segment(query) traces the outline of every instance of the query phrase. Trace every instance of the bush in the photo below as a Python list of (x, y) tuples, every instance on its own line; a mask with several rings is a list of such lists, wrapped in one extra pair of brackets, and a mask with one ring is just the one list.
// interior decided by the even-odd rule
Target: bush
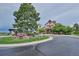
[(54, 33), (61, 34), (67, 34), (67, 35), (71, 34), (72, 30), (72, 28), (68, 26), (64, 26), (64, 25), (57, 23), (59, 24), (56, 24), (52, 29), (53, 34)]
[(39, 33), (44, 33), (45, 31), (45, 29), (43, 28), (38, 28), (37, 31)]
[(75, 32), (72, 33), (78, 35), (79, 35), (79, 31), (75, 31)]
[(25, 34), (29, 35), (33, 35), (35, 33), (31, 32), (28, 32)]
[(1, 32), (0, 31), (0, 36), (4, 36), (3, 35), (5, 36), (10, 34), (9, 33)]

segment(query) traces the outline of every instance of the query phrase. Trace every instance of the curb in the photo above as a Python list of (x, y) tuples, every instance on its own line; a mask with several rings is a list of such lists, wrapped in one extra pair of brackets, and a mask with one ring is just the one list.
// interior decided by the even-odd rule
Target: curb
[(14, 44), (0, 44), (0, 47), (15, 47), (26, 46), (30, 46), (31, 45), (43, 43), (49, 41), (53, 39), (53, 37), (48, 37), (50, 38), (38, 41), (26, 43), (22, 43)]
[(79, 36), (73, 35), (52, 35), (55, 36), (67, 36), (72, 38), (76, 38), (79, 39)]
[(75, 38), (79, 39), (79, 36), (72, 35), (68, 37)]

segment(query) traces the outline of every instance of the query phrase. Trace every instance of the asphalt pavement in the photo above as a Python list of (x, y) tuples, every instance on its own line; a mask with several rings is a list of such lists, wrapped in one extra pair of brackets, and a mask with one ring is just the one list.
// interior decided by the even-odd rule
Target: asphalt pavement
[(67, 36), (55, 36), (54, 35), (53, 40), (43, 43), (36, 45), (26, 46), (11, 48), (0, 48), (0, 56), (79, 56), (79, 38), (75, 38)]

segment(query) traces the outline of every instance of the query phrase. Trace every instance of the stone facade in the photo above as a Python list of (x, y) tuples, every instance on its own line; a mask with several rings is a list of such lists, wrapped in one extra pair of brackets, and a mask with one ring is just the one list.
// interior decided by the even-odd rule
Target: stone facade
[(53, 21), (49, 20), (48, 21), (45, 25), (44, 27), (45, 29), (46, 34), (47, 33), (51, 33), (51, 29), (55, 26), (56, 22), (57, 21)]

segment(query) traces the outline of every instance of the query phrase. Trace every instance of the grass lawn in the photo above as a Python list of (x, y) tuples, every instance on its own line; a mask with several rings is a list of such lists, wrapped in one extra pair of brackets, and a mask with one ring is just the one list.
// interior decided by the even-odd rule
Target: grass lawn
[(19, 38), (7, 37), (0, 38), (0, 44), (10, 44), (19, 43), (23, 43), (27, 42), (25, 43), (30, 42), (43, 40), (48, 38), (48, 36), (39, 36), (37, 37), (25, 38)]

